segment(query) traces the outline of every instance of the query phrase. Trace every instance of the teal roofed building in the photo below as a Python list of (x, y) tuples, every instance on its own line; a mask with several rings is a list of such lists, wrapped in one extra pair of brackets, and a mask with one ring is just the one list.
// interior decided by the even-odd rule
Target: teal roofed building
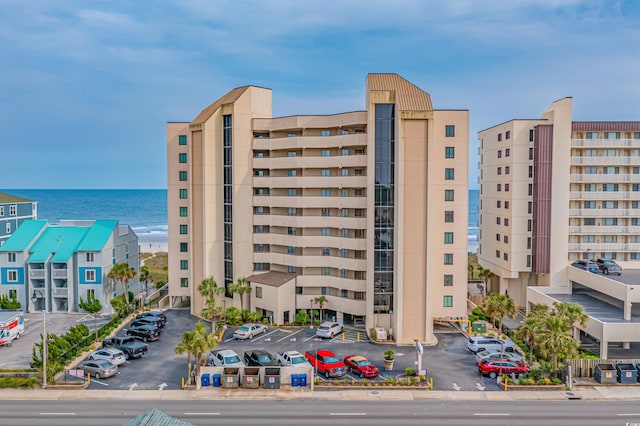
[(24, 221), (37, 219), (37, 202), (27, 199), (9, 194), (0, 192), (0, 246), (2, 246), (6, 241)]
[[(25, 310), (41, 310), (45, 309), (49, 312), (73, 312), (79, 310), (78, 305), (80, 298), (86, 299), (92, 293), (101, 303), (106, 311), (111, 311), (111, 299), (123, 292), (122, 285), (111, 280), (108, 276), (112, 266), (117, 263), (126, 263), (137, 272), (139, 268), (139, 253), (138, 238), (128, 225), (121, 225), (115, 220), (62, 221), (54, 225), (42, 220), (26, 220), (0, 248), (0, 293), (18, 299)], [(129, 283), (129, 291), (140, 294), (140, 286), (136, 276)]]

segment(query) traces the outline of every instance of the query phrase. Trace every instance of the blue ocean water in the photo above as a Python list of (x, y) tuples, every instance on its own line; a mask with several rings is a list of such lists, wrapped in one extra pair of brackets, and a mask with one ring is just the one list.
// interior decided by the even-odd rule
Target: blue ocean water
[[(51, 223), (57, 223), (62, 219), (114, 219), (131, 227), (141, 239), (150, 239), (161, 240), (166, 239), (168, 234), (167, 215), (167, 190), (80, 190), (58, 189), (2, 189), (0, 191), (33, 200), (38, 202), (38, 218), (47, 220)], [(477, 242), (478, 230), (478, 220), (479, 190), (473, 189), (469, 191), (468, 236), (471, 250), (472, 243)]]
[(75, 190), (63, 189), (2, 189), (0, 191), (32, 200), (38, 201), (38, 219), (47, 220), (51, 223), (57, 223), (62, 219), (103, 219), (118, 220), (120, 224), (128, 224), (141, 239), (151, 238), (160, 240), (167, 239), (168, 235), (167, 204), (167, 190)]

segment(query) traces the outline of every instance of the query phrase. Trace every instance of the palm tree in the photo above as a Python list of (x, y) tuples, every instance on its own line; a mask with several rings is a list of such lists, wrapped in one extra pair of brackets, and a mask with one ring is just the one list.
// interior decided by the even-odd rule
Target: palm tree
[(189, 384), (191, 381), (191, 369), (192, 356), (195, 351), (195, 333), (192, 331), (187, 331), (182, 334), (181, 339), (179, 343), (175, 349), (176, 354), (181, 355), (184, 353), (187, 353), (188, 361), (188, 372), (187, 376)]
[(483, 279), (485, 287), (485, 292), (488, 292), (488, 284), (490, 280), (496, 276), (492, 271), (481, 266), (479, 268), (479, 278)]
[(525, 321), (519, 325), (516, 331), (516, 338), (522, 340), (528, 344), (530, 353), (529, 356), (529, 365), (533, 365), (533, 349), (538, 332), (539, 328), (540, 328), (539, 319), (534, 316), (527, 315)]
[(108, 277), (113, 279), (118, 282), (122, 283), (124, 299), (128, 307), (130, 303), (129, 298), (128, 281), (133, 278), (137, 275), (137, 273), (134, 268), (131, 267), (125, 262), (114, 264), (109, 273)]
[(314, 303), (318, 304), (320, 309), (320, 322), (322, 322), (324, 318), (323, 313), (323, 307), (325, 303), (329, 303), (328, 302), (327, 298), (323, 295), (321, 296), (319, 296), (314, 299)]
[(551, 355), (554, 370), (558, 370), (558, 362), (559, 354), (562, 354), (565, 359), (577, 353), (579, 343), (570, 335), (569, 328), (566, 319), (556, 313), (546, 317), (541, 326), (537, 338), (537, 342), (540, 346), (541, 353), (548, 359)]
[(239, 278), (237, 281), (229, 286), (229, 292), (232, 294), (238, 294), (240, 298), (241, 306), (241, 311), (245, 310), (243, 307), (244, 295), (250, 293), (252, 290), (251, 286), (247, 282), (245, 278)]
[(196, 360), (196, 367), (198, 371), (200, 366), (206, 364), (206, 352), (215, 348), (218, 342), (213, 333), (207, 333), (207, 329), (202, 323), (198, 322), (194, 328), (194, 353)]
[(569, 327), (572, 337), (574, 328), (578, 325), (586, 328), (586, 323), (588, 319), (588, 315), (584, 311), (580, 305), (576, 304), (562, 303), (554, 302), (554, 308), (557, 314), (558, 314), (565, 318)]
[(204, 299), (204, 306), (201, 312), (202, 317), (212, 322), (212, 331), (214, 327), (213, 322), (218, 315), (218, 309), (216, 303), (216, 297), (224, 293), (224, 287), (219, 287), (213, 278), (210, 277), (203, 280), (198, 287), (198, 290)]
[(517, 311), (517, 307), (514, 301), (508, 295), (504, 295), (493, 293), (485, 300), (484, 309), (487, 316), (499, 319), (499, 332), (502, 333), (502, 328), (504, 317), (515, 318)]
[(144, 282), (144, 297), (142, 300), (142, 305), (143, 309), (146, 302), (146, 298), (148, 294), (148, 282), (150, 274), (150, 270), (149, 269), (146, 265), (142, 265), (140, 268), (139, 280)]
[(472, 263), (468, 263), (468, 278), (469, 280), (473, 280), (474, 279), (474, 275), (475, 267)]

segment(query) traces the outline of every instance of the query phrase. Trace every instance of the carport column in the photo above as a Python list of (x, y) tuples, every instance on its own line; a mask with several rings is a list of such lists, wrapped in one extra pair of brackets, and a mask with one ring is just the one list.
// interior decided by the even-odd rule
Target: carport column
[(600, 358), (606, 360), (608, 356), (608, 341), (602, 340), (600, 342)]
[(628, 349), (626, 350), (630, 349), (630, 342), (626, 341), (628, 342), (623, 342), (623, 349)]
[(628, 321), (631, 320), (632, 303), (627, 301), (625, 301), (624, 304), (624, 319)]

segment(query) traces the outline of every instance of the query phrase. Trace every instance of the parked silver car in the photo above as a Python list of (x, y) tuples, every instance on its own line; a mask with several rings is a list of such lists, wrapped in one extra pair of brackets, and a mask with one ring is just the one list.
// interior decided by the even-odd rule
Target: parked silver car
[(207, 357), (207, 364), (209, 365), (225, 367), (244, 367), (245, 363), (241, 359), (235, 351), (226, 349), (224, 350), (218, 350), (210, 352)]
[(621, 266), (618, 265), (614, 260), (608, 259), (599, 258), (596, 262), (601, 272), (606, 275), (612, 274), (615, 275), (621, 275), (623, 271)]
[(95, 351), (89, 354), (88, 360), (105, 360), (115, 365), (120, 365), (126, 362), (126, 357), (124, 352), (118, 349), (111, 347), (106, 347)]
[(485, 350), (475, 354), (476, 359), (479, 363), (485, 360), (500, 360), (518, 362), (523, 362), (523, 357), (519, 353), (513, 352), (509, 352), (489, 351)]
[(119, 367), (105, 360), (92, 361), (83, 361), (77, 367), (84, 370), (86, 374), (94, 377), (98, 379), (111, 377), (117, 374)]
[(332, 338), (343, 331), (343, 327), (342, 324), (334, 322), (323, 322), (318, 328), (316, 334), (319, 337), (328, 338)]
[(267, 326), (263, 324), (259, 324), (249, 323), (250, 324), (245, 324), (240, 327), (234, 331), (233, 336), (236, 339), (251, 339), (259, 334), (263, 334), (267, 332)]
[(493, 337), (481, 336), (474, 336), (469, 338), (468, 344), (467, 346), (468, 350), (474, 353), (481, 352), (486, 350), (495, 351), (500, 351), (515, 352), (515, 344), (510, 340), (501, 340), (497, 338)]

